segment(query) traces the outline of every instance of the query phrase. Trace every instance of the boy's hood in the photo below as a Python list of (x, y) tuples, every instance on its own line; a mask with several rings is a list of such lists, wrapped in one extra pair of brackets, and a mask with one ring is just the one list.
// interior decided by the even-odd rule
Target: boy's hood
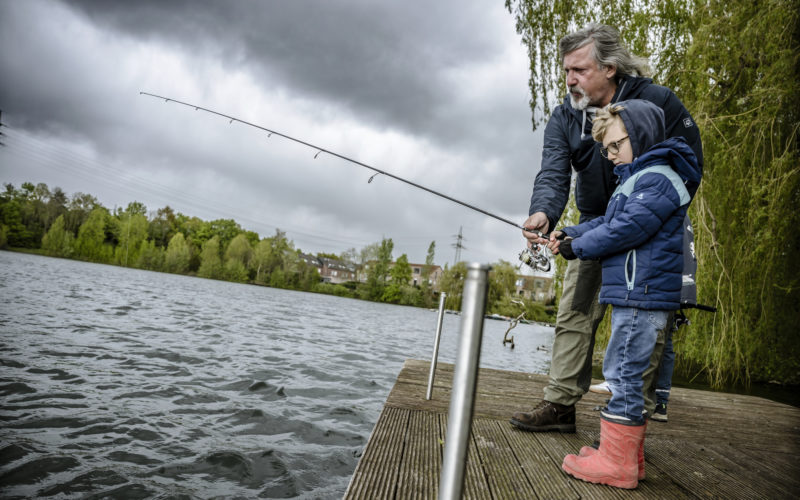
[(702, 176), (702, 172), (694, 152), (683, 137), (676, 136), (654, 145), (647, 151), (629, 164), (622, 164), (615, 167), (614, 172), (622, 182), (637, 172), (653, 165), (668, 165), (679, 175), (690, 194), (694, 194), (699, 186)]
[(690, 193), (695, 193), (702, 178), (702, 171), (694, 152), (683, 137), (677, 136), (665, 140), (665, 123), (663, 110), (649, 101), (634, 99), (616, 103), (624, 108), (619, 112), (627, 131), (633, 152), (633, 163), (618, 165), (614, 170), (615, 174), (623, 181), (635, 173), (653, 165), (668, 165), (680, 176)]
[(625, 108), (619, 113), (628, 134), (633, 153), (634, 161), (654, 145), (664, 141), (666, 136), (663, 110), (649, 101), (634, 99), (625, 101), (621, 101), (616, 104)]

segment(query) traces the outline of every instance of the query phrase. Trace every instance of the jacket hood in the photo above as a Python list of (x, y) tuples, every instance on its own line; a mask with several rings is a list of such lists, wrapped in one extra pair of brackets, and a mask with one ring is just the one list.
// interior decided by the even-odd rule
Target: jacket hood
[(653, 165), (668, 165), (679, 175), (690, 194), (694, 194), (699, 186), (702, 176), (702, 170), (697, 160), (697, 156), (682, 136), (676, 136), (654, 145), (632, 163), (619, 165), (614, 168), (614, 173), (623, 181), (635, 173)]
[(654, 145), (664, 141), (666, 136), (664, 114), (663, 110), (651, 102), (643, 100), (634, 99), (619, 102), (616, 104), (623, 107), (619, 114), (627, 131), (632, 149), (634, 161)]

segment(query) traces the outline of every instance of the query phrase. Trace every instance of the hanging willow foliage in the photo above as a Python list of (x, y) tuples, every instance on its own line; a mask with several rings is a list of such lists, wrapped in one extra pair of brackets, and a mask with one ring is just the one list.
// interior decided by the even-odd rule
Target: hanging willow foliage
[(702, 135), (705, 163), (704, 180), (689, 212), (695, 224), (699, 302), (718, 307), (718, 313), (692, 312), (692, 326), (682, 329), (677, 340), (678, 370), (687, 376), (705, 375), (713, 385), (754, 380), (774, 380), (784, 383), (800, 384), (800, 194), (800, 154), (797, 148), (800, 123), (800, 29), (798, 0), (706, 1), (674, 0), (635, 1), (507, 0), (506, 6), (517, 18), (517, 29), (529, 51), (531, 102), (534, 130), (543, 123), (564, 94), (564, 81), (557, 48), (559, 38), (591, 21), (615, 25), (633, 52), (650, 58), (655, 82), (672, 88), (694, 116)]

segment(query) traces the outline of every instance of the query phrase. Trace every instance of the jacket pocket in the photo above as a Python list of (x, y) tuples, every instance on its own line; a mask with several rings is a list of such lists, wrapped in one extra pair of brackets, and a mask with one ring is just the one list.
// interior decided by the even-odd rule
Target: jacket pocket
[(629, 294), (634, 288), (636, 276), (636, 255), (637, 257), (636, 249), (632, 249), (627, 253), (624, 265), (624, 274), (627, 290)]

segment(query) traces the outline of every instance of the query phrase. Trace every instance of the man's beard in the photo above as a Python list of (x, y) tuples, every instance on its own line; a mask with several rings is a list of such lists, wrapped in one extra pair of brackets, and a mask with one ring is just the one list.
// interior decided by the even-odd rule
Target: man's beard
[[(583, 89), (576, 85), (568, 88), (569, 92), (571, 106), (575, 109), (579, 110), (583, 110), (587, 108), (591, 103), (591, 99), (586, 93)], [(578, 100), (576, 100), (572, 93), (577, 92), (583, 96)]]

